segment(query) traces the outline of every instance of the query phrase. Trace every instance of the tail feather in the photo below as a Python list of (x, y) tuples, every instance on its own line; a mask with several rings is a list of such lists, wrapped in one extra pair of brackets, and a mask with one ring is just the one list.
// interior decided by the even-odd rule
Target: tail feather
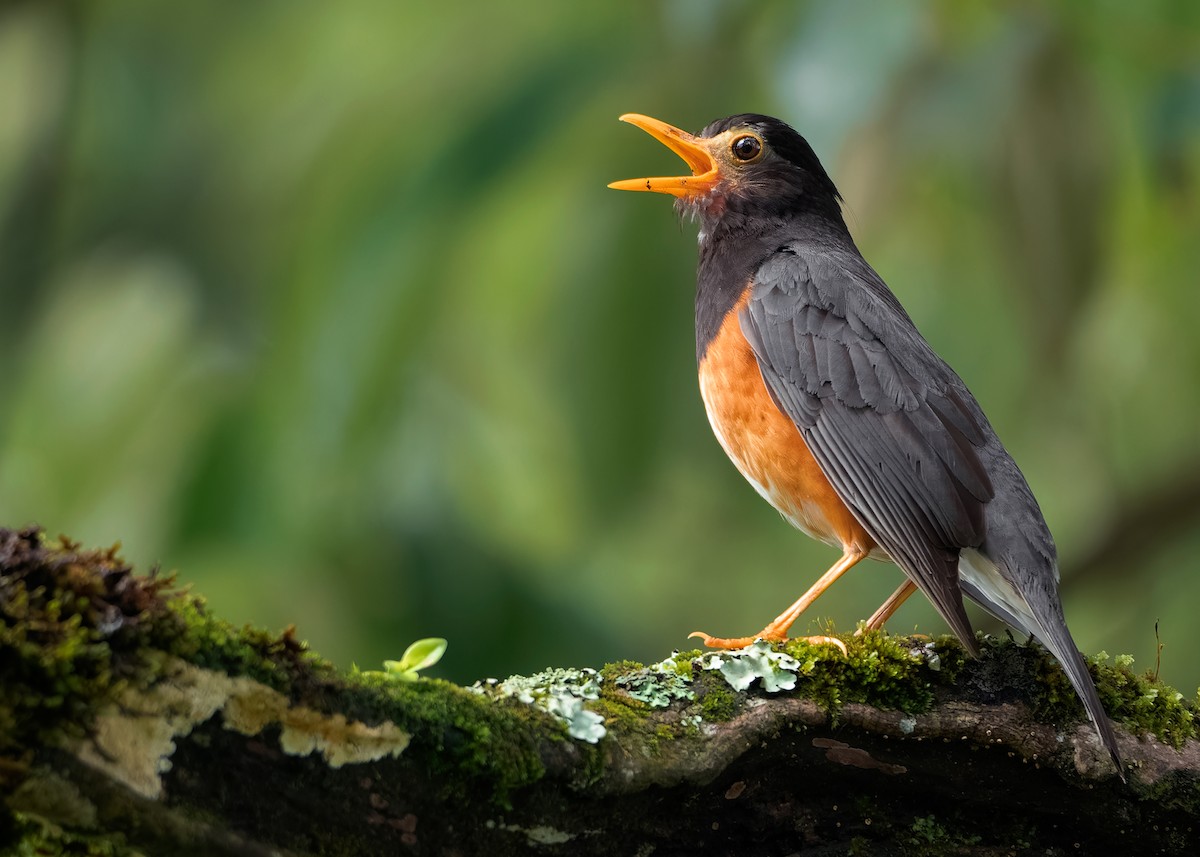
[(1021, 592), (993, 561), (978, 550), (968, 549), (961, 553), (959, 570), (963, 592), (1001, 620), (1038, 638), (1061, 665), (1093, 724), (1103, 745), (1109, 753), (1123, 782), (1125, 777), (1115, 733), (1100, 700), (1085, 660), (1076, 646), (1068, 630), (1056, 588), (1050, 587), (1041, 590), (1044, 597), (1035, 610)]
[(1060, 663), (1096, 729), (1102, 743), (1109, 753), (1123, 782), (1125, 776), (1115, 733), (1097, 692), (1086, 662), (1073, 641), (1060, 608), (1056, 619), (1050, 616), (1047, 622), (1041, 624), (1041, 632), (1034, 632)]

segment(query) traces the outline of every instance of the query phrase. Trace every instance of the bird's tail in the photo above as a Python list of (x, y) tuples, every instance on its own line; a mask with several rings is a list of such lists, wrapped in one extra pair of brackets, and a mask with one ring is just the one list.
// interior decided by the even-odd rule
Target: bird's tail
[(1043, 596), (1035, 609), (994, 562), (977, 550), (969, 549), (962, 552), (959, 565), (961, 587), (967, 595), (1003, 621), (1038, 638), (1059, 662), (1080, 699), (1104, 746), (1108, 751), (1123, 782), (1125, 777), (1115, 733), (1100, 700), (1085, 660), (1076, 646), (1067, 627), (1057, 589), (1053, 584), (1041, 590)]
[(1034, 632), (1061, 664), (1097, 731), (1102, 743), (1108, 751), (1123, 783), (1125, 776), (1115, 734), (1098, 694), (1085, 660), (1076, 646), (1067, 628), (1060, 605), (1056, 598), (1057, 618), (1043, 624), (1039, 632)]

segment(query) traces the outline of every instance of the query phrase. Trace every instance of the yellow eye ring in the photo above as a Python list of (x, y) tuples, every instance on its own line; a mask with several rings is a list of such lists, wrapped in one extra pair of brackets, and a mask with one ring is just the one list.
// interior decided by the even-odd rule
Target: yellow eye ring
[(756, 136), (749, 134), (736, 137), (731, 143), (730, 150), (735, 159), (744, 163), (752, 162), (761, 155), (763, 147), (762, 141)]

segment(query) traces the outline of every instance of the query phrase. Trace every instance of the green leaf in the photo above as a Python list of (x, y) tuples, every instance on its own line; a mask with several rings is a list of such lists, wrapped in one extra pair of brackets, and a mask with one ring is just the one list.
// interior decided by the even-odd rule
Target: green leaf
[(443, 638), (425, 638), (416, 641), (409, 646), (399, 662), (391, 661), (385, 661), (385, 670), (389, 672), (416, 672), (434, 665), (440, 661), (448, 646), (448, 641)]
[[(391, 679), (410, 682), (419, 679), (418, 671), (435, 665), (443, 656), (448, 646), (448, 641), (443, 638), (425, 638), (415, 642), (408, 647), (400, 660), (384, 660), (382, 674)], [(370, 672), (362, 674), (371, 675), (380, 673)]]

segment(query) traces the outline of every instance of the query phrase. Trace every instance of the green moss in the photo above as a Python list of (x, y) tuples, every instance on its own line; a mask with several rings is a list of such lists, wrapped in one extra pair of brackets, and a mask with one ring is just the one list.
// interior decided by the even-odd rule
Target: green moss
[(917, 713), (925, 712), (934, 704), (933, 688), (941, 679), (946, 653), (932, 643), (911, 641), (902, 637), (891, 637), (877, 630), (843, 638), (847, 651), (844, 656), (836, 649), (827, 645), (814, 645), (799, 639), (784, 644), (784, 650), (801, 663), (796, 692), (813, 699), (834, 716), (844, 703), (859, 702), (883, 709)]
[(741, 688), (751, 693), (788, 691), (817, 701), (833, 718), (846, 702), (860, 702), (884, 709), (921, 713), (933, 706), (933, 689), (949, 670), (958, 668), (958, 650), (950, 641), (914, 641), (877, 632), (845, 637), (846, 653), (831, 645), (796, 639), (767, 648), (762, 644), (743, 651), (703, 654), (698, 656), (699, 671), (695, 684), (696, 701), (705, 719), (716, 720), (730, 719), (736, 712)]
[[(968, 671), (986, 668), (990, 674), (1027, 691), (1037, 718), (1056, 723), (1084, 720), (1086, 716), (1074, 690), (1058, 663), (1040, 645), (982, 637), (983, 661), (973, 661), (952, 637), (930, 640), (895, 637), (880, 631), (860, 631), (860, 635), (841, 638), (848, 648), (844, 657), (827, 645), (813, 645), (799, 638), (776, 647), (799, 662), (794, 693), (814, 699), (835, 718), (842, 704), (858, 701), (879, 708), (919, 714), (933, 706), (936, 688), (956, 685)], [(1134, 674), (1129, 656), (1118, 657), (1112, 665), (1103, 653), (1090, 663), (1099, 694), (1109, 715), (1136, 732), (1149, 733), (1178, 748), (1197, 735), (1197, 702), (1148, 675)]]
[(670, 664), (672, 669), (681, 675), (690, 676), (693, 674), (693, 662), (705, 653), (699, 649), (693, 649), (687, 651), (674, 653), (662, 664)]
[(0, 846), (5, 854), (14, 857), (128, 857), (135, 853), (123, 844), (123, 837), (118, 835), (86, 837), (69, 833), (54, 825), (19, 813), (13, 813), (0, 836)]
[(444, 681), (395, 682), (383, 677), (343, 677), (287, 630), (278, 635), (251, 628), (237, 628), (208, 614), (202, 599), (174, 588), (171, 577), (134, 575), (114, 550), (86, 551), (70, 541), (48, 542), (38, 529), (0, 530), (0, 673), (0, 749), (18, 750), (31, 744), (50, 743), (63, 733), (83, 734), (97, 711), (129, 687), (149, 687), (161, 674), (164, 665), (176, 658), (206, 668), (255, 679), (313, 709), (340, 712), (370, 724), (390, 719), (412, 736), (411, 752), (428, 752), (431, 766), (445, 775), (456, 772), (466, 776), (442, 778), (448, 789), (484, 780), (499, 797), (542, 776), (543, 768), (536, 749), (537, 740), (562, 733), (554, 719), (521, 703), (495, 703)]
[(697, 692), (693, 685), (693, 666), (690, 660), (680, 662), (676, 655), (649, 667), (633, 661), (622, 661), (607, 665), (600, 672), (602, 679), (600, 699), (591, 707), (606, 718), (606, 725), (624, 734), (645, 733), (657, 741), (696, 731), (691, 722), (682, 727), (668, 726), (665, 731), (658, 726), (652, 736), (646, 731), (648, 719), (652, 710), (666, 708), (677, 702), (690, 703), (697, 699)]
[[(562, 735), (562, 727), (554, 718), (537, 708), (512, 699), (496, 701), (439, 679), (425, 679), (415, 682), (395, 682), (377, 674), (362, 673), (350, 680), (340, 696), (346, 712), (367, 722), (392, 721), (413, 737), (410, 751), (427, 754), (427, 763), (436, 775), (464, 774), (490, 782), (494, 797), (503, 803), (511, 791), (540, 779), (545, 772), (537, 750), (538, 740), (549, 740)], [(459, 788), (462, 778), (448, 777), (441, 781), (450, 791)]]
[(1200, 780), (1182, 771), (1177, 771), (1160, 778), (1151, 786), (1144, 789), (1144, 794), (1139, 796), (1144, 800), (1166, 809), (1177, 810), (1182, 814), (1192, 818), (1200, 816)]
[(673, 660), (669, 659), (650, 667), (643, 667), (616, 675), (611, 680), (610, 685), (623, 689), (630, 697), (647, 705), (652, 708), (665, 708), (677, 701), (689, 701), (694, 699), (694, 693), (690, 686), (692, 681), (691, 669), (682, 674), (677, 668)]
[[(1133, 658), (1119, 655), (1111, 665), (1108, 655), (1102, 652), (1090, 660), (1089, 667), (1101, 700), (1109, 716), (1140, 734), (1153, 734), (1160, 740), (1178, 748), (1186, 741), (1197, 736), (1197, 706), (1178, 691), (1147, 674), (1137, 675), (1131, 669)], [(1035, 660), (1034, 712), (1043, 719), (1054, 723), (1084, 720), (1086, 716), (1070, 682), (1053, 658), (1039, 646), (1023, 646)]]
[(6, 677), (0, 685), (0, 734), (3, 745), (19, 747), (58, 733), (78, 734), (88, 722), (96, 705), (112, 699), (148, 667), (137, 647), (156, 618), (154, 607), (165, 582), (135, 578), (113, 551), (81, 552), (74, 544), (46, 545), (40, 531), (32, 528), (21, 531), (0, 530), (0, 557), (5, 562), (0, 599), (0, 670)]
[(331, 664), (310, 651), (304, 643), (295, 637), (293, 627), (275, 635), (250, 626), (239, 628), (209, 614), (204, 599), (187, 593), (174, 593), (164, 603), (172, 621), (161, 622), (156, 628), (158, 639), (149, 641), (168, 654), (204, 668), (222, 671), (230, 675), (249, 677), (285, 694), (291, 693), (298, 685), (310, 687), (316, 681), (334, 681), (336, 672)]
[[(615, 680), (603, 683), (599, 700), (591, 703), (592, 709), (605, 718), (605, 726), (623, 742), (634, 743), (639, 739), (650, 752), (657, 750), (659, 741), (675, 736), (674, 732), (669, 726), (666, 732), (660, 731), (661, 724), (651, 718), (652, 705), (631, 695), (628, 690)], [(617, 677), (631, 674), (613, 670)]]
[(720, 675), (710, 672), (702, 672), (695, 679), (696, 702), (705, 721), (716, 722), (726, 722), (736, 715), (740, 695), (731, 688)]
[(591, 703), (591, 709), (604, 717), (605, 726), (611, 731), (624, 735), (641, 730), (649, 718), (650, 708), (649, 706), (622, 693), (606, 690), (602, 690), (600, 698)]
[[(0, 530), (0, 695), (0, 749), (13, 750), (89, 726), (96, 710), (128, 688), (149, 686), (172, 659), (255, 679), (305, 705), (371, 723), (390, 719), (413, 738), (408, 753), (419, 754), (446, 796), (487, 793), (499, 800), (544, 775), (538, 745), (568, 739), (562, 721), (520, 700), (489, 698), (443, 681), (396, 682), (379, 673), (341, 676), (287, 630), (280, 634), (235, 627), (210, 615), (202, 599), (174, 588), (170, 577), (136, 577), (114, 551), (84, 551), (71, 542), (48, 543), (38, 530)], [(850, 701), (916, 714), (931, 708), (937, 688), (969, 680), (976, 670), (992, 670), (1028, 693), (1039, 716), (1055, 722), (1084, 718), (1079, 703), (1059, 667), (1039, 646), (983, 639), (984, 659), (972, 662), (952, 638), (914, 639), (867, 632), (843, 638), (848, 652), (795, 640), (773, 649), (787, 658), (758, 654), (795, 677), (793, 693), (814, 699), (834, 717)], [(701, 666), (733, 655), (693, 650), (651, 666), (623, 660), (600, 670), (597, 697), (583, 703), (608, 729), (642, 741), (649, 752), (697, 732), (697, 723), (726, 721), (735, 716), (747, 694), (763, 693), (761, 677), (754, 677), (746, 694), (735, 691), (718, 669)], [(1196, 735), (1197, 702), (1146, 676), (1135, 675), (1128, 659), (1098, 658), (1092, 667), (1103, 703), (1115, 718), (1176, 745)], [(602, 776), (603, 754), (590, 744), (578, 743), (582, 782)], [(914, 827), (913, 837), (937, 834), (947, 824), (931, 818)], [(1172, 789), (1173, 800), (1200, 806), (1199, 789)], [(669, 705), (681, 716), (664, 722), (650, 715)], [(771, 673), (775, 691), (783, 692), (790, 679)]]
[(944, 686), (949, 686), (957, 683), (964, 670), (972, 660), (966, 651), (953, 635), (943, 635), (924, 642), (924, 647), (930, 658), (930, 667), (938, 674), (938, 683)]
[(1114, 666), (1093, 662), (1093, 672), (1097, 680), (1098, 691), (1110, 715), (1139, 733), (1149, 733), (1179, 749), (1189, 739), (1197, 737), (1197, 705), (1173, 688), (1157, 680), (1150, 674), (1136, 675), (1131, 671), (1132, 658), (1128, 658)]
[(848, 666), (841, 682), (843, 701), (864, 702), (879, 708), (915, 713), (927, 711), (934, 702), (933, 687), (942, 680), (943, 654), (926, 643), (915, 643), (903, 637), (893, 637), (877, 632), (868, 632), (854, 639), (849, 646)]
[(622, 660), (605, 665), (599, 670), (603, 685), (609, 685), (615, 683), (618, 679), (625, 675), (638, 672), (647, 669), (646, 665), (636, 661), (630, 660)]
[[(623, 661), (605, 666), (601, 671), (603, 681), (599, 698), (590, 707), (605, 718), (605, 725), (620, 738), (627, 747), (640, 742), (649, 754), (660, 752), (664, 743), (699, 735), (699, 724), (706, 720), (726, 720), (734, 715), (737, 697), (720, 678), (711, 678), (696, 670), (691, 660), (674, 656), (648, 667), (636, 662)], [(679, 705), (681, 718), (665, 721), (652, 718), (653, 711)]]
[(201, 599), (175, 587), (171, 576), (136, 576), (115, 550), (84, 550), (70, 540), (50, 541), (35, 527), (20, 531), (0, 529), (0, 558), (4, 563), (0, 600), (0, 667), (7, 678), (0, 688), (0, 734), (16, 746), (58, 732), (73, 733), (85, 728), (98, 708), (115, 699), (127, 686), (146, 687), (161, 674), (162, 666), (174, 656), (203, 667), (254, 678), (283, 693), (307, 691), (337, 678), (332, 666), (315, 656), (288, 630), (276, 635), (249, 628), (238, 629), (209, 615)]
[(915, 818), (908, 831), (904, 832), (898, 839), (903, 854), (915, 857), (948, 857), (968, 853), (982, 841), (978, 835), (960, 833), (942, 823), (935, 815)]

